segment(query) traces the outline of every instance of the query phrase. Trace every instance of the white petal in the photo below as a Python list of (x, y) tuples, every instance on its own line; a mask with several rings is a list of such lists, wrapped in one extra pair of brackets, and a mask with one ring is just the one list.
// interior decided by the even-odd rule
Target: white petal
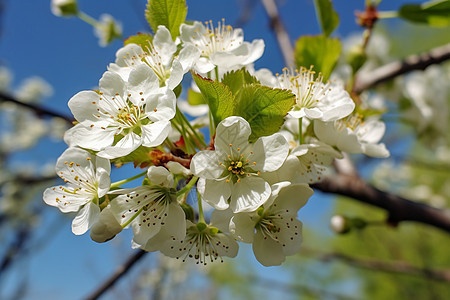
[(230, 209), (220, 210), (216, 209), (211, 213), (210, 224), (210, 225), (215, 227), (217, 228), (223, 232), (227, 233), (231, 230), (229, 228), (231, 217), (232, 219), (233, 213)]
[(254, 238), (255, 232), (255, 227), (256, 223), (251, 217), (249, 213), (239, 213), (234, 215), (229, 224), (230, 231), (234, 237), (243, 242), (248, 243), (252, 243)]
[(184, 47), (180, 52), (177, 59), (182, 66), (183, 72), (184, 73), (190, 70), (195, 63), (199, 58), (200, 56), (200, 52), (195, 46), (188, 44), (184, 46)]
[(197, 188), (203, 199), (216, 209), (223, 210), (229, 208), (228, 200), (231, 194), (231, 184), (226, 182), (226, 180), (212, 180), (200, 178), (197, 184)]
[(129, 90), (131, 94), (130, 100), (136, 105), (140, 105), (138, 104), (141, 103), (141, 99), (148, 99), (149, 95), (153, 94), (155, 90), (159, 88), (159, 81), (154, 71), (146, 64), (141, 64), (133, 68), (133, 69), (130, 73), (128, 81)]
[(161, 145), (167, 137), (170, 131), (171, 127), (171, 123), (168, 121), (160, 121), (146, 125), (141, 125), (142, 133), (142, 145), (148, 147), (153, 147)]
[(390, 156), (390, 152), (386, 149), (385, 144), (381, 143), (382, 144), (364, 144), (362, 145), (363, 149), (363, 153), (368, 156), (380, 158), (386, 158)]
[[(231, 148), (235, 149), (235, 148), (239, 147), (243, 149), (249, 146), (248, 139), (251, 133), (251, 128), (248, 122), (241, 117), (233, 116), (225, 119), (219, 123), (216, 129), (216, 135), (214, 143), (215, 145), (215, 150), (222, 155), (231, 154)], [(229, 147), (231, 143), (232, 147)]]
[(161, 166), (150, 166), (150, 167), (147, 172), (147, 176), (153, 185), (159, 185), (167, 187), (172, 187), (172, 186), (174, 182), (172, 174), (165, 168)]
[(93, 199), (87, 196), (69, 193), (63, 191), (64, 187), (60, 186), (56, 186), (54, 187), (48, 188), (44, 191), (43, 198), (44, 202), (48, 205), (52, 206), (57, 207), (64, 213), (69, 212), (74, 212), (78, 211), (81, 206), (92, 200)]
[(72, 113), (77, 121), (81, 122), (85, 120), (97, 121), (96, 115), (98, 114), (97, 110), (98, 106), (97, 107), (97, 102), (101, 96), (93, 91), (81, 91), (75, 95), (69, 100), (68, 105)]
[(120, 140), (113, 146), (108, 147), (101, 151), (97, 153), (98, 156), (106, 158), (111, 159), (127, 155), (136, 149), (141, 145), (141, 137), (132, 132), (125, 136)]
[(255, 143), (253, 147), (254, 155), (251, 159), (257, 163), (253, 168), (253, 169), (261, 171), (268, 172), (274, 171), (280, 168), (286, 159), (288, 155), (289, 151), (289, 145), (287, 141), (282, 134), (277, 133), (270, 136), (260, 137)]
[(64, 139), (67, 141), (70, 146), (78, 146), (96, 151), (99, 151), (109, 146), (113, 143), (115, 131), (111, 130), (104, 130), (96, 126), (92, 127), (86, 127), (81, 124), (77, 124), (76, 126), (66, 131)]
[(99, 82), (99, 87), (101, 92), (108, 96), (112, 96), (116, 94), (117, 93), (123, 98), (125, 98), (126, 94), (126, 84), (119, 74), (116, 73), (111, 71), (106, 71), (103, 75)]
[(253, 244), (253, 251), (256, 258), (262, 265), (267, 266), (272, 266), (281, 265), (282, 262), (284, 262), (285, 258), (282, 247), (278, 242), (270, 238), (265, 239), (262, 233), (258, 230), (255, 236)]
[(100, 213), (100, 209), (97, 204), (91, 202), (87, 204), (78, 212), (78, 213), (72, 223), (72, 232), (77, 235), (79, 235), (83, 234), (96, 222), (98, 218)]
[(234, 213), (243, 212), (249, 212), (254, 211), (262, 205), (269, 198), (271, 191), (270, 185), (260, 177), (245, 177), (241, 179), (241, 182), (235, 183), (233, 186), (231, 199), (230, 206)]
[(201, 151), (195, 154), (192, 158), (190, 166), (191, 171), (197, 176), (202, 178), (211, 179), (216, 179), (220, 177), (224, 170), (224, 167), (220, 165), (215, 151), (205, 150), (206, 151)]
[(306, 204), (308, 200), (314, 193), (312, 189), (306, 184), (298, 183), (300, 184), (293, 184), (286, 186), (282, 187), (279, 191), (277, 197), (274, 202), (278, 203), (277, 204), (277, 208), (282, 209), (287, 213), (294, 214), (292, 215), (297, 215), (298, 210)]
[(177, 48), (176, 44), (173, 41), (171, 35), (169, 31), (165, 26), (161, 25), (159, 25), (153, 40), (153, 44), (161, 57), (164, 65), (168, 64), (172, 57), (175, 52), (176, 52)]
[(146, 114), (152, 122), (161, 121), (167, 121), (171, 119), (175, 116), (176, 104), (176, 97), (174, 93), (171, 89), (165, 88), (160, 88), (146, 99), (146, 106), (145, 108)]
[(181, 240), (185, 238), (186, 234), (186, 221), (185, 223), (186, 216), (183, 210), (178, 203), (172, 202), (169, 206), (168, 214), (164, 221), (165, 224), (163, 226), (168, 234), (176, 239)]

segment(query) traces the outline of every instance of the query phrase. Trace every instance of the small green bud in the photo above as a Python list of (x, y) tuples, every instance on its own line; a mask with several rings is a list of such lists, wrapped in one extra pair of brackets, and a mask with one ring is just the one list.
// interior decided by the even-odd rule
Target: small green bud
[(62, 17), (68, 17), (73, 16), (78, 14), (78, 10), (77, 1), (75, 0), (52, 0), (51, 3), (51, 10), (54, 15)]
[(365, 51), (362, 45), (356, 45), (352, 47), (351, 47), (349, 51), (346, 56), (346, 60), (350, 65), (352, 67), (353, 73), (356, 73), (363, 65), (366, 62), (367, 58)]

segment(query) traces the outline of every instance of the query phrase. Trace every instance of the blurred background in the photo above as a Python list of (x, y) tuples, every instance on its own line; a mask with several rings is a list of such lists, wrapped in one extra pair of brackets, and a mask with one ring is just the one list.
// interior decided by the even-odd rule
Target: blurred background
[[(76, 18), (64, 18), (53, 15), (50, 10), (50, 1), (2, 0), (0, 4), (0, 283), (0, 299), (82, 299), (87, 297), (115, 272), (135, 251), (130, 248), (131, 233), (125, 232), (110, 242), (103, 244), (94, 243), (88, 235), (74, 236), (69, 228), (73, 217), (43, 203), (42, 192), (46, 188), (60, 183), (53, 172), (56, 160), (67, 147), (61, 137), (71, 123), (61, 117), (72, 118), (66, 102), (80, 90), (94, 89), (109, 63), (114, 62), (116, 52), (124, 43), (119, 39), (105, 47), (100, 46), (91, 26)], [(163, 257), (156, 253), (148, 253), (112, 288), (104, 295), (104, 299), (260, 299), (426, 299), (448, 299), (450, 294), (450, 241), (448, 233), (426, 225), (404, 222), (397, 226), (389, 226), (385, 221), (387, 212), (349, 199), (316, 193), (298, 215), (304, 224), (304, 242), (299, 254), (291, 257), (280, 267), (262, 267), (254, 258), (250, 247), (241, 243), (238, 258), (207, 266), (198, 266)], [(378, 188), (442, 209), (447, 209), (450, 202), (450, 138), (449, 134), (450, 68), (448, 62), (411, 73), (363, 95), (373, 106), (389, 111), (383, 116), (388, 128), (384, 141), (391, 153), (390, 159), (376, 159), (359, 156), (352, 157), (360, 174)], [(217, 21), (225, 18), (227, 24), (243, 28), (246, 41), (265, 39), (265, 54), (255, 64), (255, 69), (267, 68), (276, 74), (284, 67), (284, 62), (264, 7), (259, 0), (202, 1), (188, 0), (188, 20)], [(384, 64), (450, 42), (448, 27), (432, 28), (396, 19), (385, 19), (378, 22), (367, 49), (368, 60), (363, 67), (368, 71)], [(124, 37), (151, 30), (144, 17), (146, 0), (78, 0), (79, 9), (97, 19), (104, 13), (108, 13), (121, 23)], [(355, 11), (364, 11), (365, 0), (346, 0), (332, 3), (340, 18), (340, 25), (332, 35), (342, 40), (344, 55), (333, 75), (336, 80), (344, 78), (348, 67), (344, 58), (350, 47), (362, 41), (363, 30), (356, 22)], [(280, 15), (293, 44), (299, 36), (320, 34), (312, 0), (281, 0), (277, 2)], [(345, 234), (337, 234), (329, 226), (331, 217), (338, 214), (363, 219), (370, 224), (363, 229), (354, 229)], [(141, 171), (127, 165), (112, 171), (113, 182)], [(380, 10), (391, 11), (410, 1), (385, 1), (378, 6)], [(23, 105), (4, 100), (8, 97), (20, 101)]]

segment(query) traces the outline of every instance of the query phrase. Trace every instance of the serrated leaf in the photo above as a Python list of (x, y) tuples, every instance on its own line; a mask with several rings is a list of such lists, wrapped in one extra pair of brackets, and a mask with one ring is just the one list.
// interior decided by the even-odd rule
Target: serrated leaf
[(420, 23), (424, 23), (434, 27), (442, 27), (450, 25), (450, 0), (438, 0), (436, 1), (430, 1), (420, 4), (406, 4), (401, 7), (398, 13), (400, 17), (406, 20), (413, 22)]
[(180, 25), (184, 22), (187, 14), (187, 8), (185, 0), (149, 0), (146, 8), (145, 16), (149, 24), (154, 32), (156, 33), (157, 29), (159, 25), (163, 25), (170, 31), (173, 41), (179, 36), (179, 29)]
[(228, 72), (223, 76), (222, 83), (228, 86), (233, 94), (234, 96), (244, 85), (249, 84), (260, 84), (260, 83), (256, 77), (252, 76), (248, 71), (244, 69)]
[(336, 28), (339, 24), (339, 16), (334, 9), (331, 0), (314, 0), (315, 7), (316, 13), (321, 29), (325, 36), (329, 36)]
[(227, 86), (220, 82), (204, 78), (197, 74), (192, 74), (193, 78), (195, 82), (199, 88), (205, 101), (209, 106), (211, 112), (216, 126), (225, 118), (233, 115), (233, 111), (234, 97), (230, 90)]
[(291, 109), (295, 103), (295, 95), (288, 90), (274, 89), (266, 86), (256, 85), (245, 85), (240, 91), (236, 97), (236, 104), (234, 108), (233, 115), (240, 116), (248, 121), (252, 129), (252, 133), (249, 139), (252, 142), (262, 136), (270, 135), (279, 131), (284, 122), (284, 118)]
[(295, 46), (295, 59), (297, 67), (303, 66), (309, 69), (309, 66), (314, 66), (315, 71), (321, 72), (325, 81), (328, 79), (338, 60), (341, 52), (341, 44), (338, 38), (330, 38), (323, 35), (316, 36), (303, 36), (298, 39)]
[(136, 34), (138, 35), (131, 36), (124, 41), (124, 45), (126, 45), (132, 43), (139, 45), (144, 51), (148, 53), (148, 49), (149, 45), (152, 41), (153, 40), (153, 36), (151, 34), (141, 33)]
[(191, 105), (196, 105), (207, 104), (201, 93), (195, 92), (194, 90), (190, 89), (189, 89), (187, 93), (187, 102)]

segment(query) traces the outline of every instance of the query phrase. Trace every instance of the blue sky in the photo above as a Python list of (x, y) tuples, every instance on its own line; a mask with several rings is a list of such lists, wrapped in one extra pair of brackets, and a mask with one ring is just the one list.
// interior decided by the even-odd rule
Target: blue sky
[[(49, 1), (6, 0), (1, 22), (0, 43), (0, 64), (10, 69), (14, 75), (15, 84), (28, 77), (38, 75), (53, 85), (54, 95), (45, 102), (45, 106), (69, 115), (68, 100), (79, 91), (95, 88), (107, 65), (115, 60), (115, 53), (122, 43), (117, 41), (108, 47), (101, 48), (92, 32), (92, 27), (76, 18), (59, 18), (51, 14)], [(46, 219), (40, 224), (43, 236), (48, 236), (49, 243), (35, 254), (29, 256), (26, 270), (30, 270), (30, 288), (32, 292), (26, 299), (78, 299), (86, 295), (121, 263), (128, 257), (130, 236), (124, 233), (118, 242), (99, 245), (91, 241), (87, 233), (79, 238), (71, 233), (69, 218), (63, 217), (57, 209), (48, 207), (45, 213)], [(101, 13), (109, 13), (122, 22), (125, 36), (148, 31), (143, 15), (146, 1), (142, 0), (79, 0), (80, 9), (97, 19)], [(275, 38), (270, 30), (267, 17), (259, 1), (253, 1), (257, 3), (247, 24), (243, 27), (246, 41), (261, 38), (265, 40), (266, 47), (264, 55), (256, 64), (256, 68), (268, 68), (278, 73), (284, 66)], [(301, 35), (310, 35), (319, 33), (312, 0), (285, 0), (280, 2), (280, 13), (293, 41)], [(209, 20), (217, 21), (225, 17), (227, 24), (235, 24), (241, 11), (239, 0), (229, 1), (188, 1), (188, 19), (204, 21)], [(331, 198), (318, 195), (314, 196), (300, 214), (306, 226), (319, 226), (326, 227), (331, 207)], [(364, 0), (333, 1), (342, 21), (334, 36), (344, 37), (351, 33), (361, 31), (355, 23), (354, 10), (363, 10)], [(28, 160), (45, 161), (54, 161), (66, 148), (65, 144), (46, 141), (38, 146), (39, 151)], [(387, 10), (394, 9), (406, 1), (389, 1), (385, 0), (380, 7)], [(15, 276), (8, 280), (18, 280)]]

